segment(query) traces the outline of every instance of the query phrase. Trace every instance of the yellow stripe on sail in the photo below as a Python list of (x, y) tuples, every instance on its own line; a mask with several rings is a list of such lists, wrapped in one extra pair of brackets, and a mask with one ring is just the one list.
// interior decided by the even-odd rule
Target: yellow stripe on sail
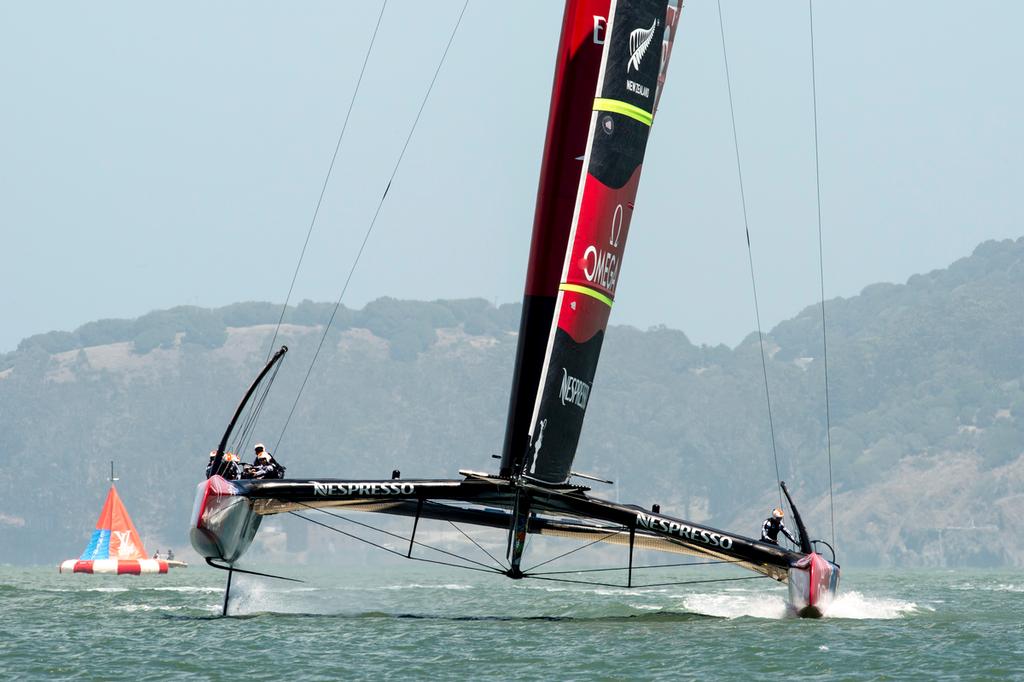
[(585, 286), (566, 283), (562, 283), (559, 288), (561, 291), (570, 291), (586, 295), (602, 302), (610, 307), (613, 305), (613, 300), (607, 296), (595, 290)]
[(618, 100), (602, 98), (595, 98), (593, 109), (596, 110), (622, 114), (634, 119), (651, 127), (653, 120), (653, 114), (637, 106)]

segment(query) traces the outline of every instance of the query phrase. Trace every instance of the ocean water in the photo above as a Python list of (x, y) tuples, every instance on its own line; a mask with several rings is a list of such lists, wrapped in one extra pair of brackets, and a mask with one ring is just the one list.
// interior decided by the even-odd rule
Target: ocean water
[[(55, 567), (0, 568), (0, 679), (104, 679), (154, 677), (165, 679), (425, 679), (606, 680), (629, 679), (779, 679), (796, 675), (803, 679), (1024, 679), (1024, 572), (844, 570), (841, 595), (826, 618), (816, 621), (786, 617), (783, 588), (768, 580), (667, 586), (633, 590), (504, 578), (440, 567), (400, 564), (385, 559), (376, 569), (293, 568), (290, 573), (307, 581), (301, 584), (235, 575), (228, 619), (220, 617), (225, 574), (205, 567), (192, 567), (159, 577), (59, 575)], [(678, 573), (665, 572), (649, 579), (681, 579)]]

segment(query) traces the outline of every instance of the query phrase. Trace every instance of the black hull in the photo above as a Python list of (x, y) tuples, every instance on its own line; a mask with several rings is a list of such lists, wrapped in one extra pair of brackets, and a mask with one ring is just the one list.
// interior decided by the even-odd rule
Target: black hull
[[(192, 546), (206, 559), (232, 565), (244, 555), (257, 531), (262, 517), (280, 513), (322, 510), (371, 512), (416, 519), (431, 519), (504, 530), (512, 528), (517, 493), (529, 493), (530, 513), (526, 533), (614, 544), (635, 549), (654, 550), (725, 562), (789, 584), (789, 604), (794, 613), (803, 617), (821, 617), (836, 594), (840, 568), (815, 553), (801, 553), (700, 524), (649, 511), (638, 506), (618, 504), (588, 496), (584, 487), (513, 483), (507, 479), (466, 472), (466, 479), (446, 480), (427, 479), (363, 480), (325, 479), (306, 480), (228, 481), (216, 476), (198, 485), (191, 534)], [(513, 578), (525, 577), (517, 569), (507, 572)], [(628, 586), (633, 586), (631, 571)]]
[(193, 546), (203, 557), (231, 563), (241, 557), (254, 536), (260, 516), (323, 509), (371, 512), (408, 517), (443, 520), (499, 529), (509, 529), (517, 490), (522, 487), (530, 492), (532, 513), (527, 533), (592, 540), (727, 561), (785, 583), (790, 568), (805, 555), (735, 534), (628, 505), (618, 504), (588, 496), (584, 488), (565, 486), (553, 487), (529, 484), (515, 485), (506, 479), (472, 474), (461, 480), (354, 480), (332, 479), (256, 481), (224, 481), (217, 476), (202, 484), (197, 492), (196, 517), (193, 524)]

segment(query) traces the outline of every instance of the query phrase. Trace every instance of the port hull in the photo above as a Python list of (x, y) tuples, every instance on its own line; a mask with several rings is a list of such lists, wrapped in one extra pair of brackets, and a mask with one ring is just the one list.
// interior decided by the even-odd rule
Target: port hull
[(240, 493), (235, 485), (219, 476), (213, 476), (197, 486), (190, 528), (190, 541), (194, 549), (204, 558), (232, 564), (242, 556), (250, 545), (260, 525), (262, 517), (253, 510), (253, 501)]

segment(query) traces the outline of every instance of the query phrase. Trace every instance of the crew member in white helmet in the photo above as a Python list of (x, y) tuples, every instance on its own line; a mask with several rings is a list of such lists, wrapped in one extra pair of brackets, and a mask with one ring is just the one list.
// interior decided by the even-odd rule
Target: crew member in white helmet
[(768, 543), (778, 545), (778, 536), (780, 531), (791, 541), (795, 544), (799, 543), (783, 524), (784, 511), (780, 508), (775, 508), (770, 516), (763, 522), (760, 541)]
[(280, 479), (284, 477), (285, 467), (276, 461), (262, 443), (258, 443), (254, 446), (255, 458), (252, 468), (252, 478), (257, 479)]

